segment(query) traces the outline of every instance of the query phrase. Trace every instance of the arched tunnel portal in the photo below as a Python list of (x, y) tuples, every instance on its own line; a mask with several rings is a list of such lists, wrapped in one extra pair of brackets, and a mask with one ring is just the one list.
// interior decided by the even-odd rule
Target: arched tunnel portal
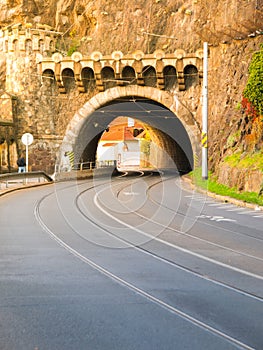
[(68, 126), (58, 154), (57, 159), (61, 159), (65, 151), (70, 151), (74, 153), (76, 163), (83, 161), (95, 161), (98, 143), (102, 135), (112, 121), (119, 117), (129, 117), (138, 120), (143, 124), (143, 128), (147, 130), (150, 135), (152, 141), (158, 150), (152, 163), (155, 168), (166, 168), (175, 167), (182, 172), (188, 172), (200, 163), (200, 143), (201, 133), (200, 128), (193, 115), (187, 106), (178, 99), (176, 95), (151, 87), (139, 86), (135, 85), (124, 87), (114, 87), (98, 94), (93, 97), (81, 107), (71, 120)]
[(139, 97), (135, 99), (134, 97), (129, 98), (125, 97), (114, 100), (102, 106), (92, 113), (86, 120), (79, 133), (77, 141), (74, 146), (75, 160), (85, 162), (95, 162), (98, 143), (103, 133), (114, 119), (118, 117), (128, 117), (139, 120), (150, 135), (155, 151), (150, 160), (151, 166), (158, 169), (173, 168), (183, 173), (187, 173), (193, 169), (193, 151), (190, 139), (183, 125), (177, 116), (164, 106), (157, 102), (146, 98)]

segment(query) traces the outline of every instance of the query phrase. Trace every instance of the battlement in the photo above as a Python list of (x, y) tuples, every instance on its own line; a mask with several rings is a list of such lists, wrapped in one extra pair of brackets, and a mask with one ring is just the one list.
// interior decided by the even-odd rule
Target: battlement
[(44, 55), (52, 54), (55, 50), (55, 45), (57, 36), (63, 33), (56, 32), (52, 27), (44, 24), (37, 24), (34, 26), (30, 23), (20, 24), (22, 23), (17, 23), (0, 29), (0, 51), (7, 53), (16, 53), (21, 52), (30, 53), (35, 52)]

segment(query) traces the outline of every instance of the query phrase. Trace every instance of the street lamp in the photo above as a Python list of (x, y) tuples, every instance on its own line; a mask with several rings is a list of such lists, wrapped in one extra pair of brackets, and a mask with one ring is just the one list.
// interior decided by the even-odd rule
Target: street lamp
[(201, 138), (202, 146), (202, 178), (206, 180), (208, 179), (208, 139), (207, 135), (208, 129), (208, 43), (204, 41), (204, 45), (203, 70), (203, 91), (202, 118), (202, 140)]

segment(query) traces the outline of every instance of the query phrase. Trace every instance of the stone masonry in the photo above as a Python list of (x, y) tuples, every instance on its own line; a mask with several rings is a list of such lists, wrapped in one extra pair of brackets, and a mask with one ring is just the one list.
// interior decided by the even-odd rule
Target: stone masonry
[[(22, 133), (29, 132), (34, 136), (34, 141), (29, 150), (29, 170), (42, 170), (52, 173), (64, 149), (73, 149), (77, 139), (81, 126), (96, 109), (119, 98), (133, 96), (143, 97), (161, 104), (170, 110), (180, 119), (189, 135), (194, 153), (198, 153), (198, 145), (200, 134), (200, 127), (196, 115), (200, 108), (201, 86), (203, 71), (203, 52), (201, 48), (194, 53), (187, 53), (179, 48), (172, 54), (167, 54), (162, 50), (157, 50), (151, 55), (138, 50), (131, 54), (126, 55), (120, 51), (114, 51), (111, 55), (103, 56), (99, 51), (94, 51), (90, 56), (86, 56), (79, 52), (74, 52), (69, 58), (56, 51), (56, 41), (60, 34), (48, 26), (38, 24), (34, 27), (28, 23), (9, 26), (0, 31), (0, 51), (6, 58), (6, 79), (5, 90), (2, 95), (9, 96), (11, 105), (10, 110), (11, 116), (9, 121), (0, 119), (0, 130), (11, 126), (14, 147), (8, 151), (12, 153), (9, 161), (11, 168), (15, 168), (15, 163), (18, 153), (24, 150), (24, 146), (21, 142)], [(1, 152), (6, 152), (7, 140), (4, 140), (3, 145)], [(2, 98), (0, 104), (1, 112), (6, 108)]]

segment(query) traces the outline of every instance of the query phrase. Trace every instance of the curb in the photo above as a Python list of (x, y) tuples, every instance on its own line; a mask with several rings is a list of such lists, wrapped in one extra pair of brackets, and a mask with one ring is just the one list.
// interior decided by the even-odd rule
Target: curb
[(24, 185), (11, 188), (10, 189), (0, 190), (0, 197), (1, 197), (9, 193), (16, 192), (14, 191), (19, 191), (25, 189), (37, 187), (42, 186), (51, 185), (55, 183), (53, 182), (44, 182), (42, 183), (36, 183), (29, 185)]
[(256, 211), (263, 211), (263, 206), (260, 206), (256, 204), (246, 202), (227, 196), (220, 195), (212, 192), (206, 191), (194, 185), (192, 181), (189, 177), (184, 177), (183, 175), (182, 179), (194, 189), (199, 192), (205, 194), (210, 197), (223, 202), (227, 203), (231, 203), (238, 206), (243, 207), (250, 209), (254, 209)]
[[(227, 203), (231, 203), (238, 206), (247, 208), (252, 209), (256, 211), (263, 211), (263, 206), (260, 206), (256, 204), (250, 203), (245, 202), (231, 197), (227, 196), (220, 195), (212, 192), (206, 191), (194, 185), (192, 181), (189, 177), (182, 176), (183, 181), (199, 192), (205, 194), (210, 197), (223, 202)], [(13, 188), (4, 190), (2, 192), (0, 189), (0, 197), (1, 197), (9, 193), (29, 188), (32, 188), (42, 186), (51, 185), (55, 183), (55, 182), (44, 182), (42, 183), (37, 183), (29, 185), (18, 186)], [(62, 180), (58, 181), (57, 182), (61, 182)]]

